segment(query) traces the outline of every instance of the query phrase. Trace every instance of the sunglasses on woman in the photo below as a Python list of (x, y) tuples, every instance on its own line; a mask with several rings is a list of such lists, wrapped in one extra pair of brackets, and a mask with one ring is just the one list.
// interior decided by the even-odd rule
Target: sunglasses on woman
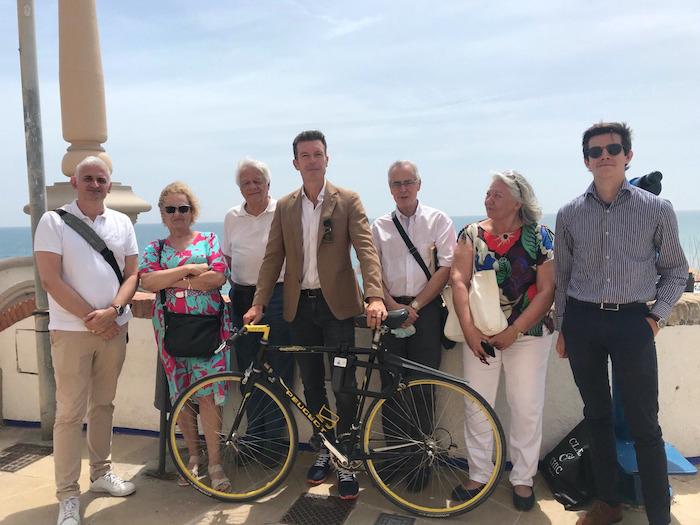
[(191, 208), (191, 206), (187, 205), (181, 205), (179, 206), (166, 206), (164, 207), (164, 211), (168, 214), (173, 214), (177, 211), (181, 214), (186, 214), (190, 212)]
[[(611, 156), (615, 156), (621, 153), (624, 149), (622, 144), (616, 143), (607, 144), (604, 148)], [(586, 149), (586, 156), (592, 158), (596, 159), (601, 157), (603, 153), (603, 147), (598, 146), (594, 146)]]

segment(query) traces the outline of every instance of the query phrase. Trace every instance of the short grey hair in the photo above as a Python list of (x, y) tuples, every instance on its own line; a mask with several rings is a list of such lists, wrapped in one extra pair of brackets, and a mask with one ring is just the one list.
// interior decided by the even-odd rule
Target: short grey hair
[(74, 172), (74, 177), (79, 177), (81, 173), (85, 168), (90, 167), (98, 167), (103, 169), (107, 176), (111, 178), (111, 169), (109, 165), (102, 159), (96, 156), (91, 155), (85, 158), (76, 165)]
[(263, 162), (255, 159), (250, 158), (246, 158), (240, 161), (239, 161), (236, 172), (236, 183), (240, 188), (240, 176), (242, 171), (247, 168), (252, 168), (258, 171), (263, 177), (268, 185), (270, 184), (270, 171), (267, 165)]
[(409, 160), (397, 160), (391, 164), (388, 170), (388, 180), (390, 181), (391, 172), (397, 168), (403, 167), (407, 167), (412, 170), (417, 180), (417, 181), (421, 182), (421, 178), (416, 164)]
[(520, 218), (525, 225), (537, 224), (542, 216), (542, 210), (535, 195), (532, 187), (525, 177), (521, 174), (514, 170), (505, 170), (501, 172), (493, 172), (493, 181), (497, 180), (502, 182), (508, 187), (511, 194), (521, 205), (519, 212)]

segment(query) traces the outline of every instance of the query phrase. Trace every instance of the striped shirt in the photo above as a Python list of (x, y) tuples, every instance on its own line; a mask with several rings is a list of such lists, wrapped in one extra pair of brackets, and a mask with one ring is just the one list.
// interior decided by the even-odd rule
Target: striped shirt
[(557, 328), (561, 327), (567, 296), (583, 301), (595, 303), (623, 303), (656, 301), (650, 311), (661, 318), (666, 318), (684, 290), (688, 275), (688, 264), (679, 241), (677, 220), (670, 202), (631, 185), (626, 179), (614, 200), (609, 206), (599, 198), (592, 183), (584, 194), (571, 201), (559, 210), (556, 221), (556, 241), (554, 247), (556, 271), (556, 287), (555, 302), (557, 317)]

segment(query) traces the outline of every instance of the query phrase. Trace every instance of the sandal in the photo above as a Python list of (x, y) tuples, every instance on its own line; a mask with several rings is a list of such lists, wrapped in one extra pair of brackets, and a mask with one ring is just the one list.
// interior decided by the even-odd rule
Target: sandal
[[(198, 455), (193, 456), (189, 457), (187, 469), (192, 473), (195, 478), (198, 477), (199, 464), (200, 458)], [(185, 487), (189, 486), (190, 482), (179, 474), (178, 473), (177, 484), (178, 486)]]
[(223, 492), (227, 492), (231, 491), (231, 485), (230, 481), (226, 475), (221, 464), (216, 464), (209, 466), (208, 470), (211, 483), (211, 487), (215, 490)]

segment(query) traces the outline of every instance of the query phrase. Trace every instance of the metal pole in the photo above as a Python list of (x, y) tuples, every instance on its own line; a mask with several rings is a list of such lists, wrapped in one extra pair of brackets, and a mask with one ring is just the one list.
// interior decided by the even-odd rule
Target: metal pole
[[(40, 106), (35, 31), (34, 4), (33, 0), (17, 0), (20, 61), (27, 163), (32, 240), (39, 220), (46, 210), (46, 198)], [(48, 302), (46, 293), (41, 284), (36, 264), (34, 270), (36, 309), (34, 313), (39, 383), (41, 430), (42, 440), (51, 440), (55, 415), (55, 382), (51, 358), (51, 352), (48, 329)]]

